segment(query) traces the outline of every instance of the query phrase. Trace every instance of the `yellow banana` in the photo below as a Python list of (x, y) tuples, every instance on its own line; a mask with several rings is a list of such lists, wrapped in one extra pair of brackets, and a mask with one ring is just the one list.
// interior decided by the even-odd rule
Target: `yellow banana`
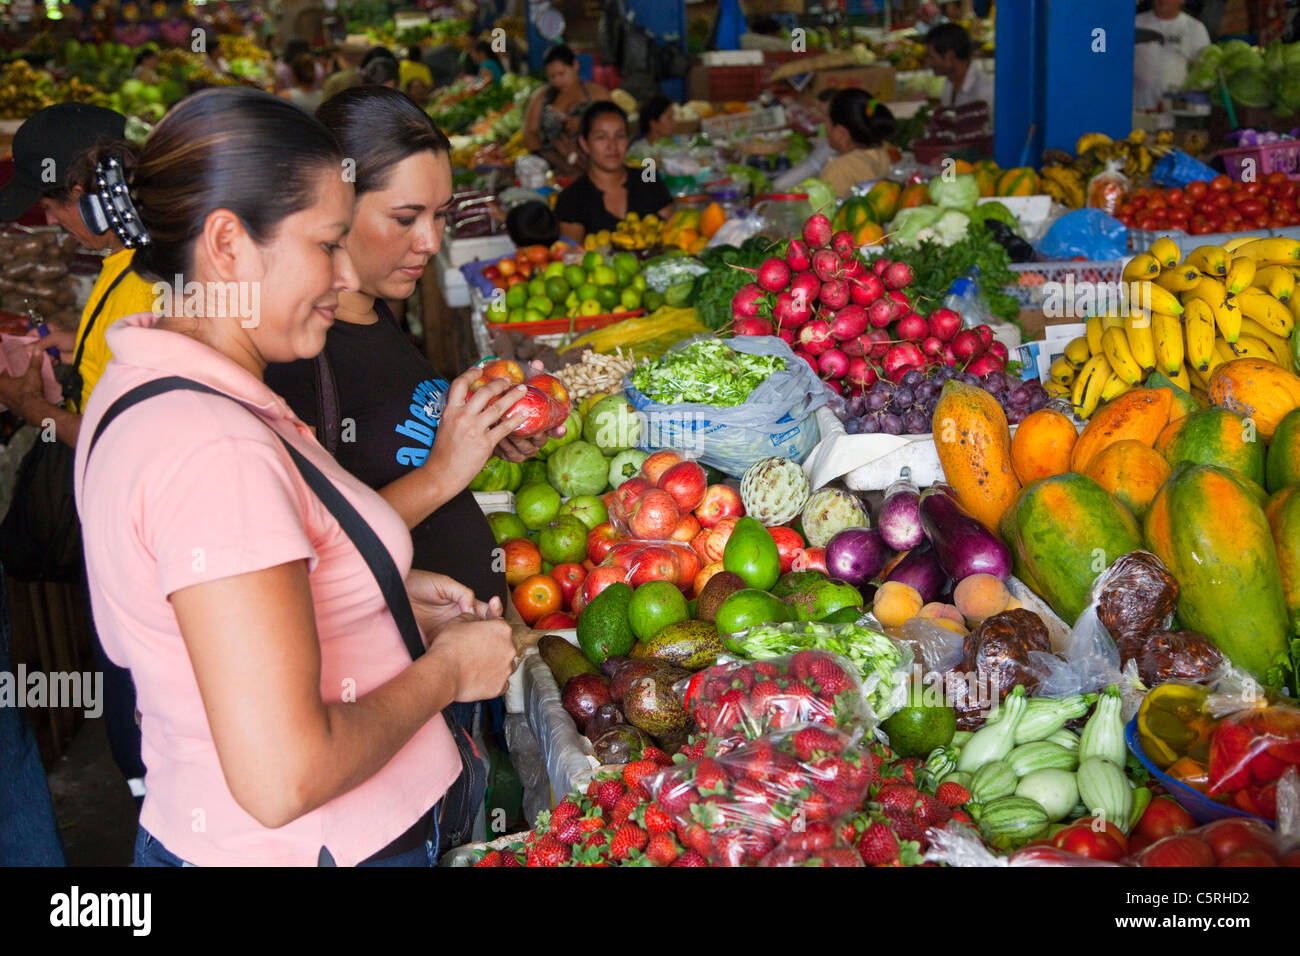
[(1220, 246), (1227, 254), (1233, 256), (1240, 255), (1239, 250), (1244, 246), (1256, 240), (1257, 237), (1249, 236), (1241, 236), (1226, 241)]
[(1192, 388), (1191, 393), (1201, 409), (1208, 408), (1211, 404), (1206, 390), (1198, 388)]
[(1114, 373), (1130, 384), (1136, 384), (1143, 378), (1143, 370), (1131, 351), (1124, 330), (1112, 328), (1103, 333), (1103, 350)]
[(1220, 246), (1212, 245), (1203, 245), (1195, 248), (1186, 258), (1186, 264), (1194, 266), (1207, 275), (1216, 276), (1226, 276), (1229, 270), (1228, 256)]
[(1270, 266), (1259, 270), (1255, 273), (1253, 282), (1247, 284), (1273, 295), (1281, 304), (1287, 304), (1295, 292), (1296, 278), (1293, 270), (1283, 266)]
[(1186, 391), (1190, 390), (1191, 384), (1186, 366), (1180, 364), (1178, 370), (1169, 374), (1170, 380), (1176, 385)]
[(1091, 316), (1086, 321), (1085, 327), (1086, 331), (1086, 338), (1090, 355), (1095, 356), (1102, 351), (1101, 339), (1104, 329), (1101, 317), (1097, 316)]
[(1219, 350), (1219, 345), (1227, 346), (1222, 338), (1216, 338), (1210, 352), (1209, 368), (1201, 372), (1202, 376), (1208, 384), (1216, 368), (1225, 361), (1223, 354)]
[(1071, 400), (1075, 414), (1085, 419), (1091, 416), (1099, 404), (1102, 390), (1113, 374), (1109, 363), (1104, 354), (1098, 354), (1091, 357), (1079, 374), (1072, 387)]
[(1269, 345), (1265, 341), (1246, 335), (1242, 335), (1237, 342), (1229, 346), (1236, 357), (1247, 357), (1259, 359), (1279, 365), (1284, 365), (1279, 356), (1275, 355)]
[(1238, 294), (1257, 280), (1256, 262), (1248, 256), (1237, 256), (1234, 260), (1224, 281), (1225, 288), (1231, 294)]
[(1225, 339), (1234, 342), (1239, 335), (1242, 313), (1238, 301), (1239, 297), (1229, 297), (1223, 284), (1212, 277), (1206, 277), (1189, 295), (1199, 298), (1210, 306), (1216, 325)]
[(1143, 379), (1156, 369), (1156, 354), (1152, 326), (1154, 313), (1136, 312), (1125, 319), (1125, 337), (1133, 358), (1141, 368)]
[(1157, 284), (1147, 281), (1130, 283), (1128, 290), (1129, 295), (1128, 308), (1141, 308), (1173, 315), (1181, 315), (1184, 307), (1176, 295)]
[(1055, 381), (1048, 381), (1043, 386), (1044, 390), (1051, 398), (1058, 399), (1070, 399), (1072, 391), (1072, 386), (1063, 384)]
[(1064, 385), (1068, 385), (1072, 384), (1077, 370), (1063, 357), (1059, 357), (1051, 363), (1049, 371), (1051, 379)]
[(1126, 382), (1119, 374), (1112, 374), (1103, 387), (1101, 393), (1101, 401), (1109, 401), (1129, 391), (1134, 387), (1132, 383)]
[[(1294, 328), (1295, 322), (1289, 309), (1269, 293), (1251, 288), (1235, 298), (1243, 316), (1254, 320), (1262, 326), (1280, 336), (1289, 336)], [(1224, 334), (1229, 341), (1236, 340)]]
[(1064, 352), (1064, 357), (1067, 363), (1076, 371), (1084, 365), (1092, 353), (1086, 336), (1079, 336), (1067, 343)]
[(1251, 256), (1260, 266), (1278, 264), (1295, 264), (1300, 261), (1300, 241), (1282, 237), (1273, 237), (1269, 238), (1257, 238), (1240, 246), (1234, 254)]
[(1151, 244), (1148, 253), (1156, 258), (1163, 269), (1172, 269), (1181, 262), (1181, 249), (1174, 241), (1167, 237), (1161, 237)]
[(1153, 313), (1151, 317), (1151, 330), (1155, 352), (1157, 366), (1172, 377), (1183, 365), (1185, 351), (1182, 324), (1178, 318), (1160, 313)]
[(1220, 362), (1232, 361), (1240, 357), (1234, 350), (1232, 345), (1222, 338), (1216, 338), (1215, 343), (1215, 350)]
[(1208, 389), (1208, 379), (1204, 373), (1190, 365), (1185, 365), (1184, 369), (1194, 388), (1198, 387), (1203, 390)]
[(1176, 267), (1162, 271), (1160, 275), (1153, 280), (1155, 284), (1173, 293), (1182, 293), (1195, 287), (1204, 277), (1202, 272), (1193, 266), (1183, 264)]
[(1133, 257), (1124, 268), (1121, 279), (1125, 282), (1138, 281), (1144, 279), (1154, 279), (1161, 273), (1161, 266), (1158, 260), (1148, 253), (1142, 253)]
[(1111, 312), (1107, 312), (1100, 316), (1101, 325), (1103, 330), (1114, 328), (1123, 329), (1124, 319), (1117, 313)]
[(1185, 339), (1185, 351), (1187, 363), (1202, 372), (1207, 373), (1211, 366), (1211, 356), (1214, 350), (1215, 327), (1213, 311), (1204, 300), (1198, 298), (1189, 300), (1183, 322), (1183, 328)]
[(1263, 341), (1278, 358), (1278, 364), (1286, 366), (1285, 357), (1290, 354), (1290, 345), (1289, 338), (1275, 334), (1250, 318), (1243, 318), (1242, 325), (1242, 336), (1249, 336)]

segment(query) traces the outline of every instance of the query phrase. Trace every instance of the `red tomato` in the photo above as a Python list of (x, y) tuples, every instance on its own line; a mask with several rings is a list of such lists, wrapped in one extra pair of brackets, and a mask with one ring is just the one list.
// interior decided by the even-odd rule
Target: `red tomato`
[(1208, 186), (1209, 190), (1213, 192), (1223, 192), (1231, 188), (1233, 181), (1226, 175), (1221, 174), (1214, 177), (1209, 181)]
[(1264, 180), (1268, 185), (1273, 186), (1288, 183), (1288, 178), (1285, 172), (1279, 171), (1275, 171), (1267, 174)]
[(1203, 198), (1208, 191), (1208, 183), (1205, 181), (1194, 181), (1186, 185), (1184, 191), (1186, 196), (1192, 200), (1199, 200)]
[(1209, 234), (1214, 231), (1210, 224), (1203, 218), (1199, 218), (1193, 220), (1188, 231), (1194, 235), (1204, 235)]
[(1093, 818), (1083, 818), (1059, 833), (1053, 842), (1060, 849), (1079, 855), (1101, 860), (1118, 861), (1128, 854), (1127, 841), (1122, 832), (1115, 825), (1105, 821), (1100, 821), (1104, 828), (1099, 830), (1093, 830)]
[(1265, 214), (1259, 216), (1254, 219), (1254, 226), (1261, 229), (1270, 229), (1274, 227), (1275, 221), (1271, 216)]
[(524, 621), (530, 625), (548, 614), (561, 611), (563, 596), (559, 582), (550, 576), (540, 574), (528, 578), (517, 586), (512, 593), (512, 600)]
[(1243, 217), (1250, 218), (1254, 218), (1263, 214), (1265, 210), (1265, 206), (1264, 202), (1256, 198), (1248, 198), (1240, 201), (1235, 204), (1236, 209)]
[(1258, 181), (1253, 181), (1241, 184), (1240, 185), (1242, 191), (1249, 195), (1254, 196), (1258, 195), (1263, 188), (1263, 184)]
[(1278, 867), (1278, 862), (1270, 855), (1258, 850), (1243, 850), (1220, 862), (1218, 867)]
[(1140, 193), (1131, 197), (1128, 201), (1129, 207), (1135, 211), (1143, 209), (1147, 205), (1148, 199), (1145, 195)]
[(1279, 185), (1272, 187), (1272, 193), (1275, 198), (1279, 200), (1288, 200), (1294, 198), (1297, 193), (1297, 184), (1293, 182), (1288, 181)]
[(1115, 218), (1128, 228), (1132, 228), (1134, 224), (1134, 219), (1132, 215), (1126, 212), (1118, 214)]
[(1265, 825), (1251, 823), (1241, 820), (1226, 819), (1218, 821), (1206, 827), (1203, 833), (1205, 844), (1210, 848), (1216, 859), (1222, 861), (1242, 850), (1257, 850), (1272, 854), (1270, 831)]
[(1195, 827), (1196, 821), (1176, 800), (1168, 796), (1158, 796), (1151, 801), (1136, 827), (1135, 834), (1146, 837), (1153, 842)]
[(1186, 223), (1190, 218), (1192, 213), (1190, 209), (1184, 206), (1171, 207), (1167, 214), (1168, 219), (1173, 223)]
[(577, 563), (568, 562), (559, 564), (553, 567), (549, 574), (559, 583), (562, 594), (564, 606), (571, 607), (574, 599), (587, 575), (587, 571), (582, 565)]
[(1179, 205), (1183, 203), (1185, 198), (1185, 194), (1183, 190), (1179, 188), (1175, 188), (1169, 190), (1165, 195), (1166, 202), (1171, 205)]
[(1210, 847), (1196, 837), (1187, 835), (1176, 835), (1162, 840), (1145, 850), (1140, 860), (1140, 865), (1146, 867), (1206, 867), (1215, 865), (1215, 856)]
[(1138, 228), (1144, 230), (1154, 230), (1159, 227), (1155, 218), (1150, 216), (1145, 216), (1138, 222)]
[(1164, 210), (1168, 208), (1168, 204), (1163, 197), (1155, 197), (1147, 204), (1147, 210), (1153, 213), (1159, 210)]

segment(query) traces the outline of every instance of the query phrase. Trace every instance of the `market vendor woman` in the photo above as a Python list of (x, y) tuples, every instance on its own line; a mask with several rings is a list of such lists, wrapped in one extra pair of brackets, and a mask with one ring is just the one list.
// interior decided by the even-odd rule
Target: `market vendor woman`
[(574, 176), (581, 171), (581, 155), (578, 151), (576, 139), (583, 110), (592, 102), (609, 99), (609, 91), (602, 85), (582, 80), (579, 74), (576, 56), (568, 46), (558, 45), (549, 50), (544, 59), (544, 68), (548, 83), (532, 96), (525, 111), (523, 134), (524, 146), (547, 161), (558, 176)]
[(655, 214), (666, 220), (672, 213), (672, 197), (659, 178), (640, 169), (625, 166), (629, 140), (627, 116), (614, 102), (602, 101), (593, 104), (583, 113), (579, 143), (588, 159), (589, 171), (563, 191), (556, 201), (555, 210), (563, 235), (580, 243), (587, 234), (616, 228), (619, 221), (634, 213), (640, 216)]
[(827, 162), (820, 177), (830, 184), (838, 199), (847, 198), (855, 184), (887, 177), (892, 165), (886, 141), (894, 133), (896, 126), (892, 112), (862, 89), (845, 89), (837, 92), (830, 101), (826, 129), (828, 142), (838, 155)]

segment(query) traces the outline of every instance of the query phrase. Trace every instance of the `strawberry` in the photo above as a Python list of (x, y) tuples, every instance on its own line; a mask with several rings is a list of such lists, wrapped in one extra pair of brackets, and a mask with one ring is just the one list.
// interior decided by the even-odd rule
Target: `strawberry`
[(768, 787), (758, 780), (747, 778), (742, 778), (734, 783), (732, 794), (732, 799), (738, 802), (753, 804), (763, 807), (770, 807), (773, 801), (773, 795)]
[(971, 795), (967, 789), (955, 781), (947, 781), (940, 784), (935, 795), (939, 800), (948, 806), (954, 808), (961, 806), (970, 801)]
[(835, 831), (831, 824), (825, 821), (809, 821), (802, 831), (795, 831), (783, 842), (786, 847), (793, 847), (811, 852), (827, 849), (833, 845), (835, 836)]
[(951, 818), (951, 821), (970, 826), (974, 826), (974, 822), (970, 815), (965, 810), (955, 810)]
[(625, 860), (632, 850), (640, 850), (646, 847), (648, 839), (646, 831), (637, 825), (630, 823), (626, 823), (618, 828), (611, 843), (610, 857), (615, 860)]
[(870, 866), (890, 864), (898, 859), (899, 843), (895, 834), (888, 824), (880, 821), (874, 821), (866, 829), (856, 844), (856, 848), (864, 863)]
[(707, 734), (700, 734), (692, 743), (689, 752), (689, 756), (691, 760), (697, 760), (705, 756), (707, 752), (709, 744), (709, 739)]
[(762, 779), (776, 767), (776, 752), (770, 744), (760, 741), (747, 746), (744, 751), (739, 752), (730, 758), (731, 764), (746, 776), (753, 779)]
[(630, 790), (638, 787), (644, 779), (656, 773), (660, 767), (655, 761), (644, 758), (641, 760), (625, 764), (622, 773), (622, 779), (624, 783)]
[(664, 751), (656, 747), (651, 746), (643, 749), (642, 756), (642, 760), (653, 761), (658, 767), (671, 766), (673, 762), (671, 757)]
[(709, 865), (707, 859), (701, 854), (694, 849), (686, 849), (677, 859), (669, 865), (676, 867), (706, 867)]
[(588, 785), (585, 794), (588, 799), (595, 801), (597, 798), (598, 792), (601, 785), (601, 780), (593, 779)]
[(616, 828), (626, 822), (634, 810), (644, 802), (644, 792), (639, 786), (635, 789), (629, 790), (620, 797), (611, 812), (610, 825)]
[(766, 712), (769, 706), (769, 701), (774, 698), (780, 698), (784, 692), (782, 688), (776, 681), (769, 679), (756, 683), (750, 692), (750, 709), (753, 714), (760, 715)]
[(663, 866), (671, 865), (681, 854), (681, 849), (671, 833), (659, 832), (649, 837), (645, 852), (645, 857), (658, 865)]
[(625, 791), (624, 785), (620, 779), (608, 779), (600, 783), (595, 800), (605, 812), (611, 812)]
[(813, 859), (817, 861), (817, 865), (824, 867), (861, 867), (863, 862), (860, 856), (852, 849), (832, 847), (819, 852)]
[(903, 758), (899, 765), (902, 769), (902, 778), (905, 783), (910, 786), (915, 786), (915, 772), (920, 764), (920, 758), (913, 757)]
[(569, 862), (575, 867), (591, 867), (608, 865), (603, 855), (598, 848), (584, 846), (575, 850)]
[(826, 657), (819, 657), (809, 664), (807, 676), (817, 683), (822, 696), (832, 698), (843, 692), (852, 688), (852, 682), (841, 667), (834, 661)]
[(733, 685), (743, 688), (747, 692), (751, 689), (755, 679), (755, 673), (750, 667), (741, 667), (732, 674)]
[(828, 796), (819, 791), (814, 791), (803, 800), (800, 806), (807, 821), (827, 820), (836, 815), (837, 807)]
[(580, 823), (575, 819), (570, 819), (563, 822), (557, 827), (552, 825), (550, 832), (558, 841), (566, 845), (572, 845), (578, 842), (583, 833)]
[(598, 809), (593, 815), (584, 816), (578, 820), (580, 831), (584, 833), (589, 833), (601, 829), (604, 825), (603, 817)]
[(714, 855), (719, 865), (735, 867), (744, 865), (749, 854), (748, 842), (744, 834), (733, 831), (725, 831), (716, 836), (713, 841)]
[(528, 854), (528, 867), (554, 867), (568, 860), (571, 852), (569, 847), (548, 834), (543, 836), (535, 842)]
[(789, 671), (795, 678), (802, 679), (809, 677), (812, 664), (816, 661), (826, 659), (819, 652), (805, 649), (795, 653), (789, 661)]
[(893, 817), (904, 817), (910, 815), (919, 795), (918, 791), (912, 786), (900, 783), (891, 783), (881, 788), (877, 795), (877, 799), (886, 815)]
[(659, 804), (665, 812), (672, 816), (676, 816), (686, 812), (689, 807), (700, 800), (701, 796), (697, 789), (684, 781), (679, 781), (661, 789), (658, 798)]
[(720, 787), (724, 787), (728, 781), (728, 777), (724, 769), (716, 760), (707, 757), (700, 760), (696, 767), (694, 786), (702, 793), (717, 791)]
[(819, 753), (835, 754), (842, 750), (843, 744), (841, 739), (830, 731), (815, 726), (802, 729), (794, 733), (793, 744), (795, 752), (800, 759), (806, 761), (812, 759), (814, 754)]
[(502, 854), (496, 850), (491, 850), (482, 857), (474, 866), (477, 867), (499, 867), (503, 865), (502, 860)]
[(768, 661), (758, 661), (750, 665), (750, 669), (756, 674), (768, 678), (773, 678), (782, 676), (783, 672), (780, 666)]
[(671, 816), (657, 803), (652, 802), (644, 805), (634, 816), (647, 830), (652, 835), (659, 833), (671, 833), (674, 829), (674, 822)]
[(519, 868), (521, 864), (515, 852), (510, 851), (501, 854), (501, 866)]
[(923, 830), (932, 826), (941, 826), (951, 818), (952, 810), (946, 804), (929, 794), (921, 793), (913, 813), (913, 819)]
[(565, 799), (550, 812), (550, 826), (552, 831), (569, 820), (578, 818), (581, 814), (581, 808), (576, 804)]
[(596, 830), (590, 831), (582, 841), (581, 846), (586, 849), (607, 847), (609, 840), (609, 831), (602, 828)]

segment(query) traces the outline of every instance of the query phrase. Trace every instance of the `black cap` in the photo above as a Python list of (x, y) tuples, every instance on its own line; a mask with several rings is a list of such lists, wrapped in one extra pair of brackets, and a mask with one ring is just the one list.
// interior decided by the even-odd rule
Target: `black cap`
[[(81, 103), (62, 103), (40, 110), (24, 122), (15, 133), (12, 145), (14, 176), (0, 191), (0, 221), (11, 221), (20, 217), (44, 195), (62, 185), (68, 172), (77, 158), (105, 138), (123, 138), (127, 118), (112, 110)], [(56, 178), (50, 182), (50, 172)]]

